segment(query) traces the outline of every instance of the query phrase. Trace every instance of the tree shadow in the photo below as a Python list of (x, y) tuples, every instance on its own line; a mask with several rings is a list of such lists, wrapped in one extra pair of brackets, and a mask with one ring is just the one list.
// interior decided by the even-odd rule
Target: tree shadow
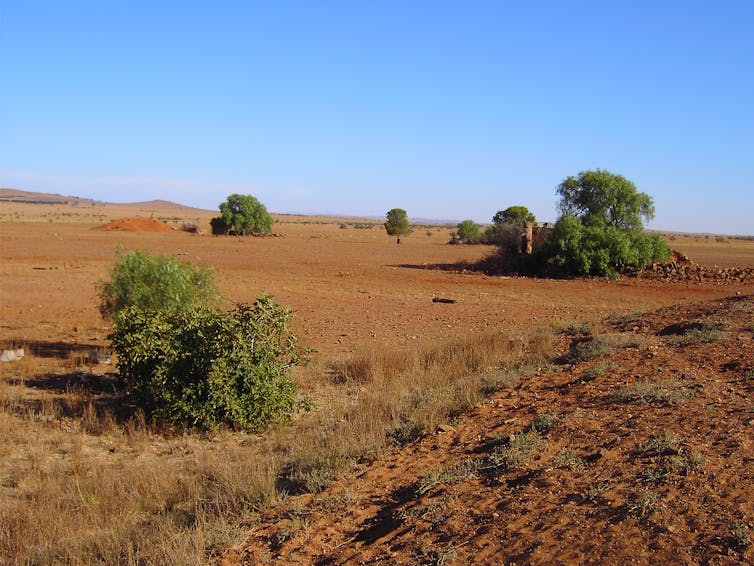
[(47, 374), (23, 380), (23, 384), (36, 389), (61, 393), (68, 393), (74, 391), (96, 396), (107, 395), (120, 395), (125, 393), (125, 387), (114, 372), (103, 375), (97, 375), (81, 371), (76, 371), (64, 374)]
[(458, 262), (456, 263), (419, 264), (394, 264), (388, 265), (388, 267), (395, 268), (421, 270), (455, 272), (459, 273), (471, 271), (481, 271), (476, 268), (476, 264), (472, 264), (465, 262)]
[(37, 357), (46, 358), (67, 359), (73, 355), (77, 354), (86, 355), (92, 352), (106, 349), (98, 344), (90, 344), (68, 343), (59, 341), (19, 340), (18, 344), (22, 345), (31, 354)]
[(5, 410), (20, 416), (32, 416), (43, 420), (84, 418), (87, 414), (89, 419), (108, 416), (117, 423), (124, 424), (133, 418), (139, 409), (139, 405), (135, 399), (127, 393), (125, 385), (118, 379), (117, 374), (95, 375), (87, 372), (75, 371), (63, 374), (51, 373), (37, 376), (30, 379), (6, 379), (7, 383), (26, 387), (32, 390), (47, 392), (46, 396), (30, 395), (11, 400), (5, 400)]
[(391, 491), (384, 501), (378, 512), (355, 534), (354, 541), (363, 542), (370, 544), (386, 536), (401, 527), (403, 523), (402, 519), (398, 517), (397, 511), (400, 506), (412, 500), (416, 497), (416, 487), (413, 483), (412, 485), (398, 487)]

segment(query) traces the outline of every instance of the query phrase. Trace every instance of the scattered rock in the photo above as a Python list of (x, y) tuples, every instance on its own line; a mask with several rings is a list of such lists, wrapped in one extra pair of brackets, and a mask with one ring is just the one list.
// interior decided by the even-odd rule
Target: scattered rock
[(15, 349), (2, 350), (0, 353), (0, 362), (9, 362), (14, 361), (20, 359), (24, 357), (25, 353), (23, 348), (19, 348)]
[(728, 284), (754, 282), (754, 267), (739, 267), (721, 268), (717, 266), (711, 267), (702, 266), (690, 260), (684, 255), (674, 252), (672, 260), (664, 263), (655, 263), (643, 270), (635, 269), (626, 270), (625, 274), (639, 278), (659, 280), (673, 282), (697, 284), (715, 282), (721, 285)]

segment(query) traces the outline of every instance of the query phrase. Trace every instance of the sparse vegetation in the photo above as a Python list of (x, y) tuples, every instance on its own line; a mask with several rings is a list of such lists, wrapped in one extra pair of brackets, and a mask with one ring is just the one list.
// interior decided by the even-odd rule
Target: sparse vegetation
[(555, 467), (560, 468), (566, 468), (575, 471), (580, 471), (586, 466), (584, 459), (578, 456), (573, 450), (567, 448), (562, 450), (554, 457), (552, 462)]
[[(515, 278), (497, 279), (439, 271), (449, 257), (473, 255), (473, 248), (451, 248), (421, 237), (399, 252), (377, 245), (381, 223), (370, 233), (339, 219), (285, 219), (281, 239), (204, 238), (177, 232), (142, 236), (49, 225), (45, 216), (33, 228), (49, 234), (49, 247), (35, 247), (28, 228), (3, 224), (3, 236), (25, 245), (3, 248), (3, 288), (10, 300), (3, 305), (2, 348), (25, 347), (26, 357), (3, 365), (0, 385), (0, 564), (207, 564), (221, 556), (230, 563), (325, 562), (472, 563), (478, 561), (621, 560), (640, 547), (647, 561), (751, 562), (751, 518), (740, 505), (751, 486), (747, 473), (751, 452), (746, 434), (752, 419), (749, 316), (752, 304), (746, 285), (734, 283), (741, 294), (725, 300), (723, 287), (650, 284), (608, 285), (600, 281), (540, 282)], [(215, 265), (222, 288), (252, 301), (260, 285), (271, 285), (277, 296), (291, 297), (297, 307), (297, 325), (315, 350), (311, 365), (294, 367), (290, 377), (314, 402), (311, 410), (261, 431), (221, 426), (207, 431), (165, 424), (140, 410), (110, 367), (90, 355), (107, 351), (105, 324), (96, 316), (90, 283), (107, 270), (115, 240)], [(601, 337), (603, 313), (676, 302), (674, 306), (644, 314), (637, 324), (611, 318), (604, 326), (640, 333), (635, 350), (614, 349), (577, 365), (552, 364), (553, 349)], [(710, 347), (671, 347), (672, 333), (656, 336), (664, 325), (676, 321), (705, 322), (736, 337)], [(643, 394), (619, 403), (611, 396), (617, 389), (677, 377), (678, 402)], [(521, 330), (554, 316), (597, 323), (563, 323), (564, 335)], [(449, 479), (416, 498), (417, 483), (430, 471), (444, 471)], [(531, 452), (513, 446), (526, 434), (535, 434), (542, 443)], [(429, 303), (438, 294), (459, 299), (456, 306)], [(179, 224), (171, 212), (155, 211), (154, 216)], [(697, 293), (716, 300), (689, 304)], [(442, 237), (448, 229), (422, 227)], [(354, 262), (344, 266), (340, 249)], [(641, 502), (647, 489), (656, 499)]]
[(617, 349), (624, 348), (636, 347), (640, 345), (641, 341), (636, 335), (630, 334), (603, 334), (605, 335), (594, 336), (584, 341), (576, 342), (572, 348), (570, 353), (564, 357), (565, 362), (573, 364), (588, 361), (598, 357), (604, 356)]
[(659, 483), (668, 479), (671, 475), (678, 474), (689, 475), (693, 473), (704, 464), (706, 458), (700, 453), (694, 450), (686, 455), (684, 447), (685, 440), (674, 432), (666, 429), (662, 434), (651, 437), (645, 444), (641, 446), (639, 451), (642, 456), (651, 458), (653, 464), (642, 472), (641, 476), (644, 481), (652, 483)]
[(749, 530), (745, 524), (741, 523), (736, 523), (731, 529), (733, 541), (734, 546), (740, 549), (747, 547), (751, 544), (751, 536)]
[(592, 322), (577, 322), (559, 319), (552, 320), (551, 326), (554, 333), (559, 334), (566, 334), (572, 336), (582, 335), (587, 336), (591, 335), (593, 328)]
[(487, 464), (482, 468), (495, 470), (499, 473), (522, 466), (528, 460), (536, 455), (546, 443), (536, 432), (524, 432), (512, 436), (512, 438), (502, 439), (502, 445), (496, 448), (487, 458)]
[(559, 415), (554, 410), (547, 410), (537, 414), (530, 425), (530, 430), (535, 432), (542, 433), (549, 431), (560, 419)]
[(421, 496), (431, 491), (439, 485), (451, 485), (469, 480), (477, 477), (477, 472), (480, 466), (480, 460), (469, 458), (459, 462), (428, 471), (419, 481), (417, 485), (416, 492), (417, 496)]
[(654, 402), (664, 404), (673, 404), (690, 397), (693, 393), (686, 388), (686, 383), (680, 379), (671, 378), (667, 379), (652, 381), (648, 380), (644, 381), (639, 381), (632, 385), (619, 387), (613, 390), (609, 397), (614, 401), (623, 403), (636, 402)]
[(698, 322), (679, 326), (676, 332), (667, 332), (666, 341), (672, 345), (683, 346), (702, 343), (708, 343), (727, 338), (729, 334), (723, 330), (721, 325), (704, 322)]
[(456, 502), (456, 498), (451, 495), (446, 495), (435, 501), (431, 501), (425, 505), (421, 505), (408, 509), (403, 510), (396, 515), (399, 520), (405, 520), (411, 518), (419, 518), (429, 522), (433, 525), (438, 525), (445, 521), (449, 514), (448, 509)]
[(589, 382), (594, 380), (602, 375), (611, 367), (609, 363), (603, 360), (600, 360), (582, 371), (581, 375), (579, 379), (580, 382)]
[(650, 516), (654, 511), (658, 501), (658, 497), (656, 493), (652, 491), (646, 490), (641, 493), (641, 495), (637, 495), (628, 505), (629, 512), (639, 519), (643, 520)]

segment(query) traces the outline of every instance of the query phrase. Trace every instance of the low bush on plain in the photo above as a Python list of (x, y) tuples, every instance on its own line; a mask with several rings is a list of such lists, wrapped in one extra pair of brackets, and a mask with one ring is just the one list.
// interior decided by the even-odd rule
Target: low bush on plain
[(118, 358), (118, 371), (129, 390), (160, 418), (169, 422), (211, 427), (223, 424), (259, 428), (270, 423), (287, 419), (294, 412), (296, 390), (287, 373), (298, 360), (295, 336), (289, 332), (290, 311), (276, 304), (271, 297), (261, 296), (254, 306), (240, 304), (230, 311), (196, 308), (178, 311), (151, 311), (131, 306), (115, 315), (113, 331), (109, 337)]
[(291, 313), (268, 296), (260, 296), (254, 306), (239, 304), (227, 312), (216, 308), (220, 296), (210, 270), (179, 262), (175, 258), (136, 251), (128, 253), (118, 249), (118, 259), (111, 273), (111, 280), (100, 287), (100, 310), (104, 316), (112, 316), (113, 328), (109, 337), (118, 360), (118, 372), (130, 395), (154, 415), (167, 422), (207, 428), (224, 425), (258, 428), (287, 419), (294, 412), (296, 389), (289, 376), (290, 368), (298, 362), (297, 341), (289, 326)]
[(681, 334), (667, 337), (666, 340), (669, 344), (681, 346), (704, 343), (711, 343), (726, 338), (730, 335), (721, 329), (709, 324), (704, 324), (696, 328), (692, 328)]

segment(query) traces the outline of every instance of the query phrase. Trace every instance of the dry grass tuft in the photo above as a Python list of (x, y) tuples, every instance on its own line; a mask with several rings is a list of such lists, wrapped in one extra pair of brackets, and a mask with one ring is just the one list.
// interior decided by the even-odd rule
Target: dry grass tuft
[[(513, 384), (552, 354), (552, 333), (538, 330), (527, 336), (512, 338), (499, 334), (462, 340), (414, 351), (368, 352), (337, 365), (341, 383), (308, 389), (316, 407), (287, 426), (277, 427), (258, 437), (231, 431), (204, 434), (156, 428), (141, 411), (125, 415), (118, 404), (119, 394), (103, 376), (78, 380), (78, 359), (62, 358), (57, 367), (43, 366), (40, 360), (21, 360), (11, 376), (0, 379), (0, 558), (0, 563), (203, 564), (238, 540), (244, 523), (248, 523), (261, 508), (291, 492), (318, 491), (358, 462), (369, 461), (394, 442), (410, 442), (479, 403), (486, 392)], [(298, 377), (313, 383), (311, 367)], [(58, 389), (44, 389), (52, 382)]]

